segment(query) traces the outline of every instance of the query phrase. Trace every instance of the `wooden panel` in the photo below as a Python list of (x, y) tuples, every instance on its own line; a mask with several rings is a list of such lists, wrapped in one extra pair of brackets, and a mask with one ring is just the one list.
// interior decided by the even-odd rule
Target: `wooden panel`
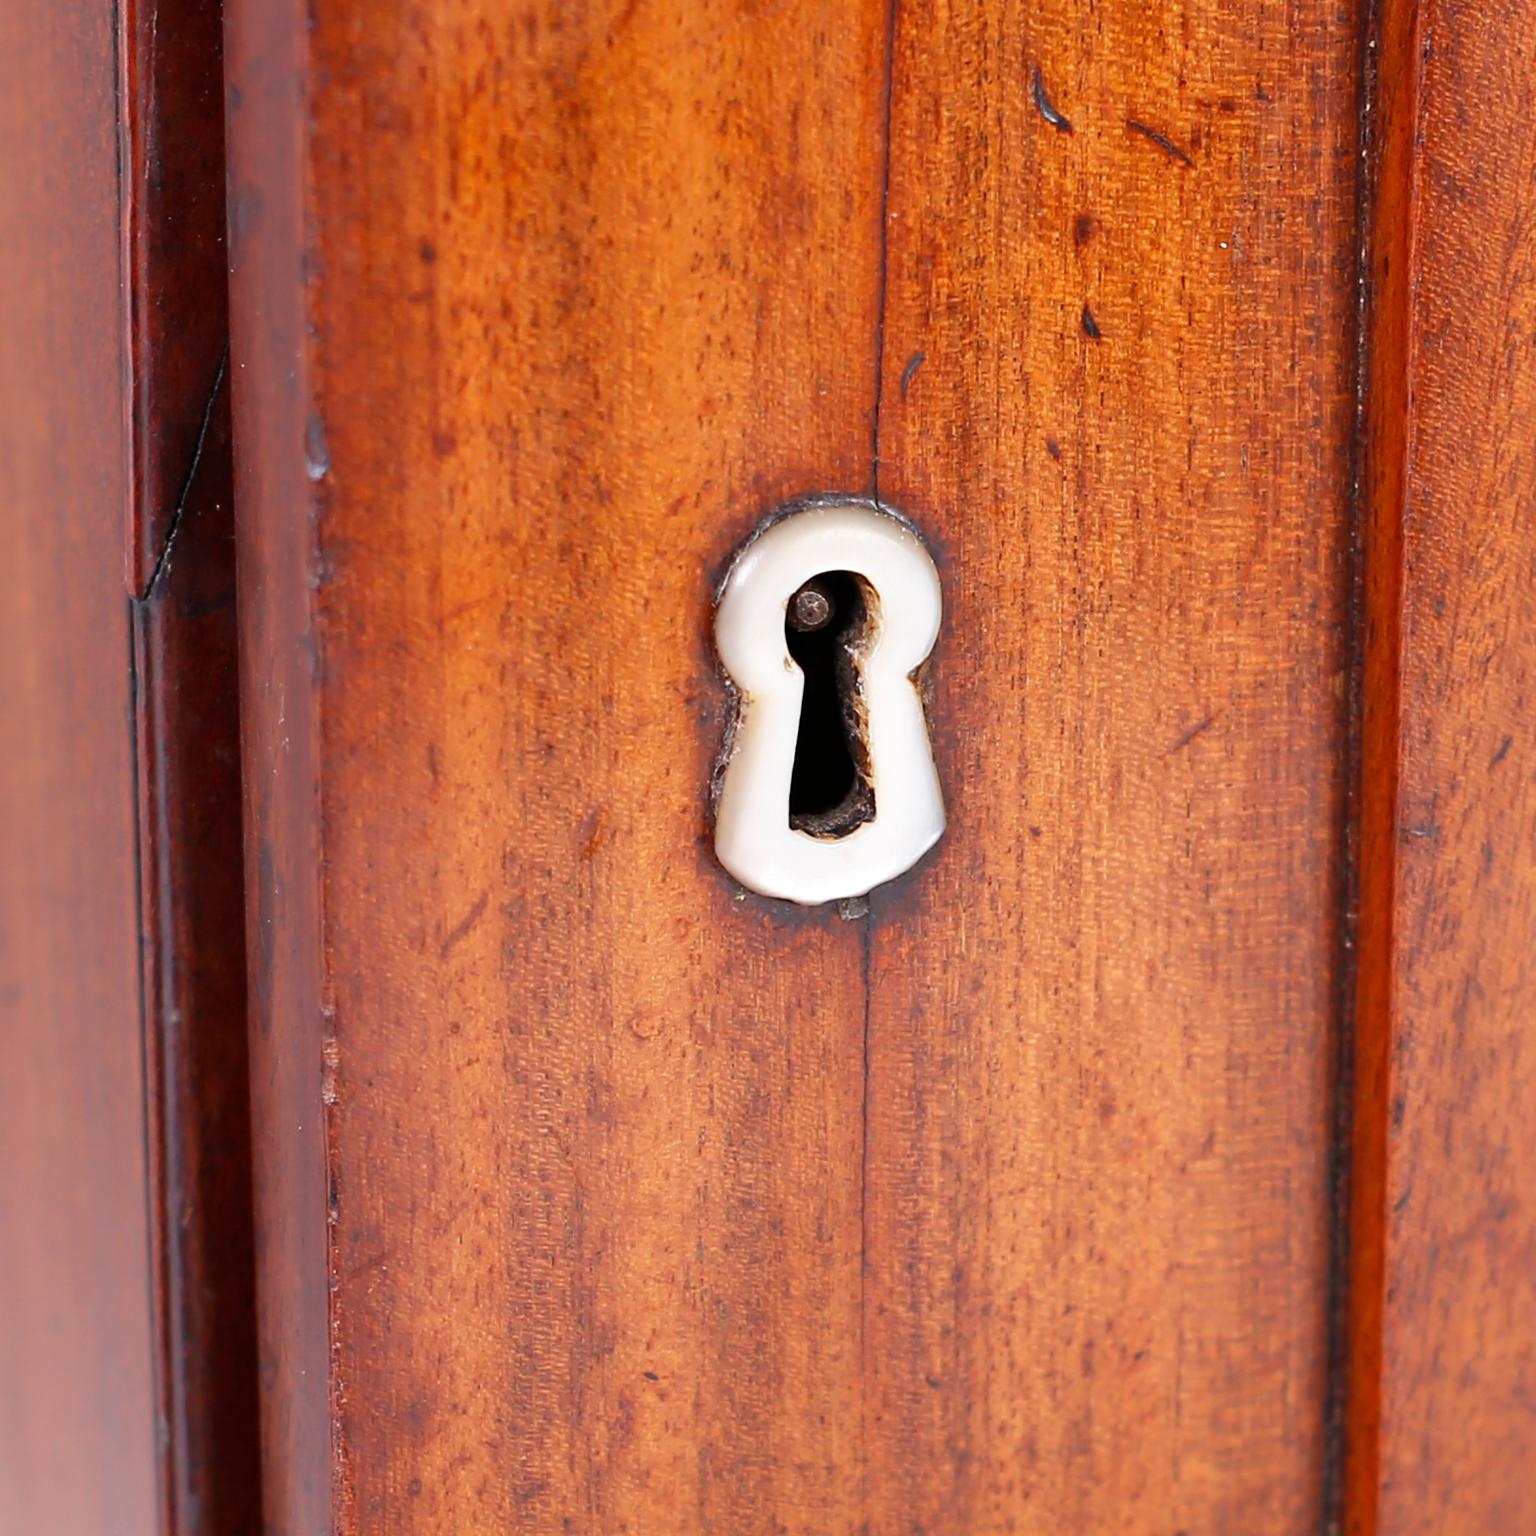
[(1359, 1068), (1350, 1529), (1364, 1533), (1519, 1532), (1536, 1526), (1536, 1216), (1529, 1199), (1536, 1168), (1536, 662), (1536, 359), (1530, 347), (1536, 315), (1536, 6), (1522, 0), (1481, 7), (1434, 1), (1387, 7), (1382, 21), (1378, 200), (1373, 227), (1373, 330), (1382, 337), (1372, 368), (1370, 637), (1365, 796), (1381, 813), (1366, 825)]
[[(1358, 36), (1354, 10), (1197, 4), (1113, 15), (979, 5), (885, 18), (866, 8), (613, 9), (369, 14), (336, 0), (315, 10), (236, 5), (235, 199), (253, 891), (272, 1517), (280, 1529), (452, 1529), (462, 1514), (539, 1529), (1311, 1529), (1327, 1518), (1331, 1068), (1344, 969)], [(708, 859), (703, 794), (724, 708), (706, 637), (708, 579), (760, 514), (796, 491), (876, 488), (933, 533), (952, 593), (933, 697), (955, 824), (930, 867), (877, 899), (865, 927), (733, 899)], [(1370, 1276), (1373, 1213), (1389, 1209), (1381, 1481), (1448, 1376), (1431, 1348), (1443, 1232), (1466, 1187), (1415, 1217), (1416, 1136), (1445, 1135), (1462, 1058), (1413, 1057), (1412, 989), (1451, 986), (1452, 962), (1402, 937), (1446, 919), (1389, 824), (1384, 888), (1373, 764), (1396, 774), (1397, 649), (1406, 742), (1391, 806), (1445, 802), (1477, 689), (1440, 674), (1447, 649), (1516, 709), (1524, 674), (1445, 626), (1452, 574), (1484, 627), (1523, 569), (1453, 563), (1451, 530), (1409, 518), (1402, 632), (1393, 577), (1368, 583), (1362, 939), (1389, 988), (1378, 1010), (1362, 965), (1361, 1061), (1425, 1075), (1417, 1121), (1364, 1070), (1357, 1109), (1382, 1140), (1359, 1164), (1355, 1274)], [(1402, 439), (1408, 480), (1483, 495), (1514, 524), (1524, 459), (1449, 457), (1494, 352), (1445, 380), (1433, 369), (1487, 281), (1424, 287), (1412, 379), (1437, 391)], [(1473, 246), (1456, 171), (1428, 159), (1421, 217), (1464, 279)], [(1512, 1497), (1449, 1435), (1445, 1488), (1501, 1518)], [(1497, 1204), (1455, 1276), (1524, 1255)], [(1392, 551), (1390, 474), (1367, 461), (1371, 559)], [(1489, 971), (1518, 1006), (1521, 952), (1490, 923)], [(1518, 233), (1522, 139), (1490, 206)], [(1513, 1349), (1479, 1412), (1519, 1400), (1526, 1356)], [(1506, 1141), (1495, 1105), (1467, 1154), (1480, 1178)], [(1452, 827), (1402, 820), (1449, 879)], [(1514, 326), (1525, 272), (1508, 253), (1491, 290)], [(1457, 1324), (1459, 1383), (1487, 1368), (1475, 1326)], [(1515, 1058), (1510, 1019), (1489, 1003), (1489, 1060)], [(1397, 321), (1378, 307), (1375, 386)], [(1391, 417), (1373, 388), (1373, 456)], [(1523, 779), (1499, 809), (1518, 828)], [(1357, 1423), (1376, 1399), (1357, 1371)]]
[[(132, 604), (140, 816), (140, 886), (148, 1088), (151, 1237), (158, 1337), (163, 1496), (167, 1529), (183, 1536), (241, 1536), (261, 1530), (249, 1108), (231, 445), (227, 381), (221, 373), (184, 483), (166, 547), (146, 596)], [(220, 263), (211, 274), (222, 291), (225, 276)]]
[(895, 52), (879, 492), (936, 534), (950, 594), (933, 695), (953, 822), (929, 869), (873, 898), (868, 1138), (869, 1529), (882, 1532), (1313, 1532), (1323, 1521), (1333, 1059), (1341, 901), (1356, 236), (1357, 8), (1324, 0), (1295, 5), (1209, 0), (1149, 7), (974, 2), (900, 9)]
[(129, 618), (123, 585), (121, 520), (125, 502), (113, 23), (109, 6), (7, 6), (0, 10), (0, 423), (0, 493), (6, 552), (5, 598), (0, 612), (0, 1130), (0, 1531), (7, 1536), (145, 1536), (158, 1529), (139, 996)]
[(257, 1409), (237, 657), (224, 211), (221, 8), (208, 0), (126, 0), (119, 15), (123, 173), (119, 191), (123, 257), (128, 485), (121, 513), (132, 613), (152, 1273), (155, 1293), (162, 1520), (177, 1536), (232, 1536), (261, 1529)]
[(706, 633), (713, 580), (733, 547), (780, 499), (813, 488), (869, 490), (877, 339), (884, 6), (843, 4), (406, 6), (231, 4), (234, 330), (254, 993), (268, 1519), (281, 1532), (854, 1530), (860, 1511), (860, 1168), (864, 937), (858, 926), (736, 899), (707, 852), (707, 793), (725, 702)]

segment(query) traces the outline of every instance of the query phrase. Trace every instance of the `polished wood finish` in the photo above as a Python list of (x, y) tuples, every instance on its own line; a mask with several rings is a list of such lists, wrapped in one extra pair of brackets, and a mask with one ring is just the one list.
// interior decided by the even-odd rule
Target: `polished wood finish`
[[(518, 8), (510, 19), (468, 0), (424, 14), (232, 5), (234, 309), (256, 1037), (269, 1517), (281, 1531), (516, 1529), (804, 1531), (1304, 1528), (1324, 1511), (1333, 1061), (1342, 909), (1359, 32), (1345, 8), (1196, 6), (1172, 45), (1147, 18), (1104, 21), (1064, 4), (1029, 22), (994, 4), (939, 18), (871, 6)], [(954, 824), (935, 860), (856, 918), (738, 899), (708, 855), (707, 789), (726, 707), (707, 635), (711, 582), (736, 543), (781, 499), (815, 489), (879, 490), (929, 531), (949, 580), (950, 618), (933, 667), (936, 728)]]
[(718, 12), (445, 3), (427, 15), (345, 3), (230, 6), (233, 307), (250, 869), (268, 1517), (277, 1531), (655, 1531), (855, 1528), (862, 1516), (860, 1216), (865, 934), (862, 924), (737, 900), (709, 854), (707, 792), (726, 705), (707, 631), (713, 580), (738, 541), (779, 501), (806, 488), (870, 489), (878, 328), (884, 9), (805, 2)]
[(1536, 648), (1536, 355), (1536, 248), (1532, 244), (1536, 146), (1536, 6), (1523, 0), (1487, 7), (1430, 0), (1383, 10), (1378, 200), (1372, 226), (1373, 260), (1367, 673), (1365, 850), (1358, 1092), (1350, 1530), (1363, 1536), (1526, 1531), (1536, 1525), (1536, 1214), (1529, 1195), (1536, 1177)]
[(1332, 1099), (1342, 895), (1351, 448), (1354, 416), (1358, 33), (1351, 6), (1202, 3), (1167, 9), (1056, 3), (897, 8), (878, 491), (931, 529), (944, 556), (948, 610), (933, 705), (953, 819), (931, 869), (872, 898), (867, 1316), (870, 1531), (1302, 1533), (1325, 1520)]
[(151, 1236), (158, 1334), (163, 1506), (166, 1529), (176, 1536), (240, 1536), (261, 1531), (244, 920), (235, 582), (229, 389), (221, 373), (165, 552), (147, 595), (132, 605), (140, 819), (140, 889), (149, 1137)]
[(261, 1529), (245, 958), (235, 574), (224, 203), (222, 9), (210, 0), (129, 0), (120, 10), (121, 220), (123, 247), (128, 497), (121, 510), (132, 618), (151, 1261), (154, 1285), (162, 1522), (171, 1536), (241, 1536)]
[[(1192, 1), (1149, 9), (1061, 0), (752, 0), (372, 6), (357, 0), (227, 0), (188, 0), (0, 16), (0, 484), (9, 559), (0, 666), (0, 1536), (493, 1531), (990, 1536), (1094, 1532), (1495, 1536), (1536, 1527), (1536, 1131), (1536, 723), (1535, 361), (1536, 0)], [(923, 678), (951, 825), (930, 857), (867, 901), (806, 912), (736, 890), (711, 857), (710, 793), (732, 707), (710, 640), (711, 601), (732, 552), (780, 504), (818, 490), (880, 498), (928, 536), (946, 586), (945, 630)]]
[(113, 18), (104, 6), (0, 7), (0, 512), (5, 534), (5, 594), (0, 606), (0, 1060), (0, 1530), (7, 1536), (152, 1536), (159, 1527), (136, 903), (135, 806), (129, 610), (122, 577), (122, 515), (128, 502), (124, 460)]
[(236, 456), (240, 676), (251, 1100), (256, 1230), (262, 1498), (268, 1528), (278, 1532), (331, 1532), (333, 1477), (326, 1259), (330, 1237), (322, 1094), (325, 1090), (319, 924), (320, 900), (314, 687), (319, 678), (309, 612), (316, 584), (311, 467), (321, 467), (305, 416), (309, 374), (302, 238), (304, 175), (300, 156), (306, 112), (301, 3), (227, 7), (225, 37), (229, 206), (231, 398), (236, 440), (248, 446)]
[(189, 479), (224, 359), (227, 341), (227, 286), (224, 280), (224, 176), (221, 16), (219, 0), (118, 0), (121, 211), (130, 498), (124, 523), (126, 572), (130, 590), (143, 597), (157, 573), (190, 488)]

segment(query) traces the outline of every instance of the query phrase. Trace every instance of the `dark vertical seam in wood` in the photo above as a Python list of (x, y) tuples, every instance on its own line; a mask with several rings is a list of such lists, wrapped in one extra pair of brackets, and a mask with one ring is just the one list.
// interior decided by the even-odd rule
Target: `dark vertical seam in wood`
[(1347, 530), (1344, 753), (1344, 793), (1338, 821), (1335, 902), (1338, 918), (1334, 947), (1331, 1129), (1327, 1168), (1329, 1224), (1323, 1453), (1318, 1522), (1322, 1536), (1338, 1536), (1344, 1521), (1344, 1448), (1349, 1392), (1349, 1288), (1352, 1154), (1355, 1082), (1354, 1062), (1361, 874), (1360, 857), (1365, 630), (1363, 442), (1368, 374), (1368, 283), (1371, 150), (1377, 87), (1372, 39), (1379, 0), (1361, 0), (1356, 61), (1358, 125), (1356, 195), (1354, 386), (1354, 426), (1348, 448)]
[(1404, 526), (1408, 497), (1412, 433), (1413, 277), (1418, 177), (1420, 0), (1373, 0), (1368, 49), (1374, 56), (1367, 155), (1366, 259), (1362, 310), (1363, 378), (1359, 432), (1363, 473), (1359, 528), (1359, 914), (1354, 1001), (1342, 1517), (1350, 1536), (1376, 1536), (1379, 1521), (1381, 1387), (1394, 977), (1396, 856), (1401, 732), (1400, 664), (1402, 651)]
[[(861, 980), (863, 992), (860, 1173), (859, 1194), (860, 1241), (859, 1245), (860, 1503), (863, 1530), (869, 1527), (869, 1397), (872, 1379), (867, 1351), (868, 1200), (870, 1157), (872, 962), (875, 905), (871, 896), (861, 923)], [(889, 259), (889, 213), (893, 148), (892, 137), (895, 60), (899, 0), (888, 0), (886, 12), (882, 114), (882, 156), (878, 240), (873, 405), (871, 417), (871, 494), (876, 505), (881, 505), (880, 488), (881, 427), (884, 390)]]
[(889, 260), (889, 211), (892, 159), (892, 120), (895, 48), (899, 0), (889, 0), (886, 18), (882, 139), (883, 160), (879, 210), (874, 396), (871, 427), (872, 496), (878, 506), (880, 502), (879, 476), (881, 441), (881, 417), (884, 395), (885, 339)]

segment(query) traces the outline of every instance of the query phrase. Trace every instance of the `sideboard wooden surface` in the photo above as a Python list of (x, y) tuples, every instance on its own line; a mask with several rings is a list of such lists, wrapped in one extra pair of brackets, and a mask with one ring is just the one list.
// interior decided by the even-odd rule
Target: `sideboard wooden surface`
[(948, 586), (934, 709), (953, 822), (934, 862), (906, 888), (872, 898), (866, 1249), (872, 1530), (1285, 1532), (1317, 1529), (1329, 1505), (1331, 1135), (1342, 930), (1360, 33), (1346, 6), (1203, 3), (1174, 8), (1065, 5), (895, 8), (878, 491), (936, 533)]
[[(0, 490), (15, 564), (0, 649), (0, 1017), (0, 1534), (782, 1536), (1519, 1536), (1536, 1526), (1536, 1090), (1527, 1037), (1536, 1018), (1536, 255), (1536, 5), (1530, 0), (1186, 0), (1135, 7), (1062, 0), (223, 1), (165, 0), (0, 19), (0, 324)], [(803, 909), (742, 891), (713, 858), (712, 793), (734, 707), (711, 640), (715, 593), (736, 549), (786, 502), (835, 491), (910, 517), (937, 562), (946, 612), (924, 685), (949, 826), (930, 856), (866, 900)]]
[(455, 4), (427, 16), (338, 6), (310, 30), (299, 7), (236, 7), (231, 31), (234, 356), (238, 456), (244, 620), (258, 1145), (267, 1147), (258, 1211), (267, 1260), (265, 1431), (277, 1452), (271, 1516), (296, 1529), (455, 1529), (469, 1508), (486, 1529), (750, 1530), (773, 1520), (851, 1530), (865, 1517), (861, 1215), (867, 924), (740, 901), (709, 853), (708, 792), (725, 703), (708, 635), (713, 585), (733, 547), (781, 500), (819, 486), (868, 492), (877, 358), (885, 30), (877, 8), (822, 5), (784, 14), (500, 12)]

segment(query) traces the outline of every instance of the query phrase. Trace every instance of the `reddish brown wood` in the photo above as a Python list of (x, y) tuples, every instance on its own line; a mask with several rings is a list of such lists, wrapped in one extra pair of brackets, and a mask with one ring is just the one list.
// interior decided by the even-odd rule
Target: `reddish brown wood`
[(256, 1381), (233, 520), (223, 202), (223, 82), (220, 7), (208, 0), (128, 0), (120, 14), (121, 207), (126, 345), (128, 497), (124, 510), (133, 629), (151, 1232), (157, 1334), (162, 1516), (167, 1532), (222, 1536), (261, 1528)]
[[(277, 1531), (545, 1531), (1312, 1532), (1335, 1521), (1330, 1319), (1340, 1304), (1334, 1092), (1358, 885), (1347, 1515), (1357, 1531), (1521, 1529), (1529, 1242), (1519, 1219), (1527, 933), (1506, 915), (1528, 889), (1530, 792), (1517, 728), (1486, 723), (1526, 706), (1529, 457), (1513, 413), (1527, 404), (1529, 154), (1519, 0), (1496, 27), (1447, 2), (1382, 7), (1372, 136), (1364, 461), (1355, 462), (1363, 21), (1355, 6), (1196, 0), (1181, 7), (789, 5), (399, 8), (235, 0), (231, 7), (235, 336), (268, 1516)], [(735, 543), (780, 499), (815, 489), (879, 491), (933, 535), (951, 603), (930, 686), (953, 824), (936, 857), (852, 922), (736, 898), (708, 858), (706, 791), (725, 710), (707, 638), (709, 585)], [(1465, 143), (1507, 156), (1483, 189)]]
[(142, 597), (151, 583), (189, 489), (188, 478), (223, 361), (228, 329), (225, 281), (221, 7), (217, 0), (119, 0), (119, 39), (122, 225), (130, 498), (125, 522), (127, 579), (131, 592)]
[[(0, 33), (5, 246), (0, 461), (14, 580), (4, 605), (5, 871), (0, 937), (6, 1013), (0, 1141), (6, 1253), (0, 1265), (1, 1530), (230, 1536), (260, 1529), (253, 1314), (232, 518), (227, 391), (215, 387), (225, 335), (218, 6), (129, 7), (115, 39), (111, 10), (9, 17)], [(121, 579), (125, 528), (130, 548), (129, 593)]]
[(123, 158), (120, 188), (125, 284), (128, 492), (125, 507), (133, 628), (151, 1235), (157, 1331), (162, 1520), (175, 1536), (224, 1536), (261, 1529), (256, 1381), (234, 553), (223, 202), (223, 81), (220, 7), (209, 0), (131, 0), (122, 8), (119, 47)]
[(0, 1066), (0, 1529), (18, 1536), (147, 1536), (159, 1532), (136, 911), (135, 826), (129, 620), (122, 580), (121, 519), (128, 500), (124, 469), (114, 54), (111, 11), (103, 6), (0, 7), (0, 421), (0, 522), (5, 534), (4, 602), (0, 602)]
[(263, 1506), (270, 1529), (282, 1533), (331, 1532), (335, 1483), (328, 1321), (330, 1232), (322, 1099), (325, 1067), (319, 920), (320, 889), (314, 688), (319, 676), (309, 613), (316, 581), (314, 483), (307, 472), (321, 443), (306, 430), (310, 379), (304, 288), (303, 131), (307, 116), (303, 4), (275, 3), (226, 7), (232, 406), (237, 442), (236, 473), (249, 1025), (257, 1268)]
[[(1152, 82), (1156, 27), (1060, 8), (1032, 31), (998, 7), (900, 29), (884, 235), (885, 8), (744, 12), (708, 28), (641, 12), (572, 19), (529, 5), (509, 31), (473, 2), (383, 25), (339, 0), (313, 13), (236, 6), (233, 132), (252, 879), (258, 894), (258, 1138), (264, 1152), (271, 1513), (282, 1529), (452, 1529), (463, 1513), (532, 1530), (1162, 1528), (1300, 1529), (1321, 1510), (1335, 944), (1339, 933), (1358, 36), (1341, 10), (1253, 17), (1208, 5)], [(730, 900), (702, 845), (701, 803), (720, 718), (704, 633), (708, 576), (758, 514), (795, 490), (868, 487), (877, 293), (887, 280), (880, 485), (938, 536), (954, 603), (935, 699), (956, 824), (935, 865), (877, 903), (871, 931)], [(1035, 64), (1077, 118), (1069, 135), (1022, 86)]]
[(1531, 240), (1536, 199), (1536, 5), (1514, 0), (1490, 8), (1428, 0), (1385, 8), (1381, 25), (1381, 187), (1372, 230), (1375, 357), (1371, 371), (1366, 759), (1358, 1098), (1350, 1529), (1365, 1536), (1524, 1531), (1536, 1524), (1536, 1219), (1529, 1200), (1536, 1167), (1536, 715), (1536, 443), (1529, 426), (1536, 417), (1536, 254)]
[(146, 597), (133, 605), (140, 814), (140, 893), (143, 937), (153, 1260), (156, 1284), (165, 1521), (175, 1536), (239, 1536), (261, 1530), (245, 965), (232, 477), (228, 387), (221, 373), (167, 550)]
[(1342, 890), (1350, 462), (1354, 406), (1357, 105), (1361, 39), (1353, 6), (1212, 1), (1172, 8), (1051, 3), (897, 9), (879, 491), (937, 534), (950, 600), (933, 693), (953, 818), (930, 869), (872, 899), (867, 1313), (870, 1531), (1309, 1533), (1323, 1524), (1331, 1210), (1329, 1172)]
[(822, 486), (868, 490), (877, 334), (884, 8), (808, 1), (719, 11), (447, 3), (425, 12), (241, 2), (230, 6), (233, 301), (254, 994), (268, 1518), (280, 1532), (853, 1529), (862, 1517), (859, 1215), (864, 941), (859, 926), (737, 901), (709, 855), (706, 794), (726, 706), (706, 632), (713, 579), (738, 541), (782, 498)]
[[(249, 1531), (1010, 1532), (1501, 1533), (1535, 1525), (1536, 1077), (1536, 638), (1534, 0), (1383, 0), (1368, 20), (1343, 3), (833, 5), (822, 0), (673, 6), (230, 0), (243, 660), (237, 657), (221, 187), (219, 9), (205, 0), (126, 0), (121, 10), (0, 15), (0, 482), (10, 563), (0, 633), (0, 1531), (220, 1536)], [(708, 787), (729, 706), (708, 640), (710, 590), (731, 550), (775, 504), (814, 489), (880, 494), (929, 533), (947, 585), (947, 625), (927, 683), (952, 826), (926, 864), (857, 911), (802, 913), (734, 891), (709, 857)], [(1332, 1196), (1336, 1122), (1350, 1129), (1347, 1298)], [(253, 1329), (252, 1137), (259, 1157), (261, 1353)], [(249, 924), (256, 1123), (247, 1108), (245, 924)], [(1352, 1026), (1353, 1071), (1339, 1111), (1331, 1068)], [(1366, 309), (1356, 316), (1354, 256), (1364, 228)], [(1329, 1330), (1347, 1299), (1347, 1375)]]

